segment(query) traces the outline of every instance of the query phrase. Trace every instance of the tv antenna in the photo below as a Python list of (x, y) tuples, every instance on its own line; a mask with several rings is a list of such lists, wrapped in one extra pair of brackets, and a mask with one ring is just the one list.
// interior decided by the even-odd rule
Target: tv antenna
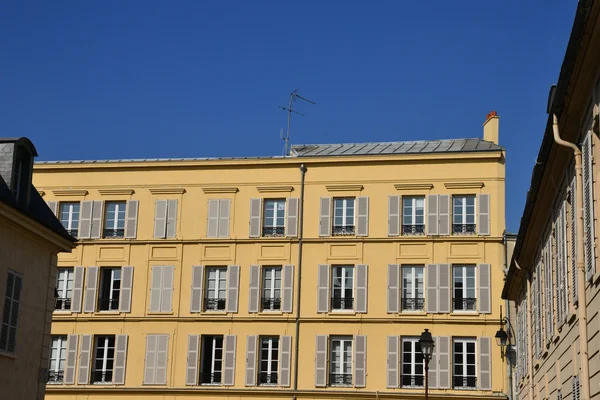
[(285, 143), (283, 154), (285, 156), (289, 154), (290, 149), (290, 145), (291, 121), (292, 114), (296, 114), (301, 116), (305, 115), (293, 109), (293, 104), (296, 99), (299, 99), (314, 105), (316, 103), (298, 94), (298, 89), (296, 89), (290, 93), (289, 107), (279, 106), (280, 108), (288, 113), (287, 127), (287, 131), (284, 136), (282, 129), (280, 132), (280, 137)]

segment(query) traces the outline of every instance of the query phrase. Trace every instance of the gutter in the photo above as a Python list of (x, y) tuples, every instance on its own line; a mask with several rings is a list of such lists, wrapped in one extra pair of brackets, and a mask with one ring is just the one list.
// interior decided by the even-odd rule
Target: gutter
[[(299, 355), (299, 338), (300, 322), (301, 288), (302, 266), (303, 234), (304, 199), (305, 187), (305, 177), (307, 170), (306, 166), (303, 163), (300, 167), (301, 177), (301, 182), (299, 212), (298, 252), (298, 280), (296, 296), (296, 307), (295, 330), (294, 370), (293, 390), (295, 394), (298, 389), (298, 379), (299, 373), (298, 369), (299, 361), (298, 357)], [(296, 395), (294, 394), (293, 398), (296, 399)]]

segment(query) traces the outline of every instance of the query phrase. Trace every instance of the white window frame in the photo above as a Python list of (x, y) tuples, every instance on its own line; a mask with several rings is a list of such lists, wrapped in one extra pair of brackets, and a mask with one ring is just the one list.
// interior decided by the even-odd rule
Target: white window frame
[[(227, 296), (227, 267), (207, 267), (206, 298), (213, 299), (221, 299), (225, 300)], [(214, 277), (215, 284), (215, 289), (210, 289), (208, 283), (213, 279), (210, 275), (211, 272), (215, 272), (215, 279)], [(220, 290), (220, 283), (225, 281), (225, 288)], [(214, 296), (210, 298), (209, 294), (211, 290), (215, 291), (214, 292)], [(225, 293), (223, 297), (219, 297), (219, 292), (222, 291)]]
[[(402, 275), (401, 279), (402, 289), (402, 299), (424, 299), (425, 281), (425, 270), (423, 265), (402, 265), (401, 267)], [(417, 271), (420, 270), (421, 274), (420, 288), (421, 296), (418, 295), (419, 290), (419, 286), (416, 281), (417, 281)], [(402, 312), (420, 312), (424, 311), (424, 305), (422, 309), (417, 309), (413, 310), (402, 308)], [(409, 279), (408, 287), (405, 285), (405, 272), (409, 272), (406, 275)], [(409, 292), (411, 296), (408, 295)]]
[[(477, 230), (477, 195), (452, 195), (452, 225), (460, 225), (464, 226), (469, 225), (474, 225), (475, 227), (474, 232), (463, 232), (461, 233), (474, 234)], [(463, 201), (462, 205), (462, 209), (460, 213), (455, 213), (455, 200), (462, 199)], [(473, 214), (467, 214), (467, 199), (473, 199)], [(461, 216), (462, 222), (456, 222), (455, 218), (458, 216)], [(468, 217), (472, 217), (474, 222), (470, 223), (468, 221)], [(461, 234), (459, 233), (455, 233), (453, 229), (453, 234)]]
[[(269, 375), (274, 374), (272, 373), (278, 374), (279, 366), (279, 356), (281, 352), (280, 346), (280, 342), (279, 337), (260, 337), (260, 346), (259, 369), (259, 374), (265, 373)], [(276, 382), (264, 383), (260, 383), (260, 376), (259, 381), (260, 386), (265, 386), (276, 385), (279, 381), (279, 376), (277, 376)], [(263, 351), (263, 347), (266, 342), (267, 346), (267, 350), (268, 356), (266, 360), (262, 357)], [(273, 345), (275, 341), (277, 344), (277, 351), (278, 351), (276, 360), (273, 356)], [(267, 361), (267, 369), (265, 372), (262, 368), (263, 361)], [(272, 367), (273, 362), (276, 362), (276, 367), (274, 370)]]
[[(56, 287), (58, 298), (72, 300), (74, 275), (74, 267), (57, 267), (56, 282)], [(70, 312), (70, 306), (69, 309), (65, 309), (63, 300), (62, 306), (60, 309), (56, 309), (57, 312), (64, 311)], [(68, 292), (69, 281), (71, 284), (71, 294), (72, 295), (68, 296)], [(61, 279), (61, 272), (64, 272), (64, 279)], [(63, 286), (60, 290), (59, 288), (61, 281)]]
[(122, 290), (122, 267), (100, 267), (101, 285), (101, 289), (99, 292), (101, 295), (103, 286), (107, 283), (104, 282), (104, 271), (109, 270), (111, 271), (110, 275), (109, 290), (109, 301), (108, 310), (98, 310), (101, 311), (118, 311), (120, 304), (117, 304), (116, 309), (112, 309), (112, 301), (115, 300), (114, 285), (116, 280), (115, 277), (115, 271), (119, 271), (119, 279), (120, 284), (117, 292), (116, 297), (117, 302), (119, 302), (121, 290)]
[[(216, 372), (221, 373), (221, 380), (215, 383), (214, 379), (209, 383), (200, 383), (203, 385), (221, 385), (223, 380), (224, 352), (225, 341), (224, 336), (220, 335), (212, 335), (207, 337), (203, 340), (210, 339), (212, 343), (211, 348), (211, 356), (210, 369), (211, 377), (214, 378)], [(217, 348), (217, 341), (219, 338), (221, 341), (221, 350), (222, 358), (217, 360), (221, 362), (221, 369), (217, 371), (215, 367), (216, 362), (217, 362), (216, 356)]]
[[(416, 360), (418, 354), (421, 354), (421, 351), (417, 352), (416, 348), (419, 343), (419, 337), (401, 337), (401, 350), (400, 354), (401, 358), (401, 372), (400, 376), (404, 375), (404, 365), (410, 365), (410, 376), (424, 376), (424, 361), (422, 361), (422, 374), (418, 375), (416, 372), (416, 368), (418, 364)], [(410, 343), (411, 347), (410, 353), (411, 357), (410, 363), (405, 363), (404, 358), (405, 351), (404, 348), (404, 343)], [(410, 388), (419, 387), (423, 387), (423, 385), (404, 385), (401, 380), (401, 387), (406, 387)]]
[[(329, 300), (332, 302), (331, 310), (338, 312), (354, 312), (355, 286), (355, 266), (351, 265), (335, 265), (331, 267), (331, 289), (332, 299)], [(352, 294), (352, 307), (348, 309), (344, 308), (334, 308), (333, 305), (333, 298), (335, 298), (335, 291), (339, 290), (341, 294), (340, 299), (346, 301), (346, 290), (349, 289), (346, 284), (346, 281), (348, 277), (348, 271), (352, 271), (352, 280), (351, 284)], [(336, 288), (335, 285), (336, 271), (341, 269), (341, 284), (340, 288)]]
[[(356, 227), (356, 197), (337, 197), (333, 199), (333, 227)], [(336, 208), (337, 210), (336, 203), (341, 200), (342, 220), (342, 224), (340, 225), (336, 224)], [(348, 212), (348, 200), (352, 200), (353, 206), (353, 213), (350, 215)], [(352, 224), (347, 224), (347, 218), (352, 216)]]
[[(453, 338), (452, 349), (452, 378), (454, 379), (455, 375), (454, 373), (456, 352), (455, 348), (455, 344), (459, 342), (463, 344), (462, 361), (463, 373), (462, 378), (474, 377), (477, 381), (477, 354), (477, 340), (473, 338)], [(468, 365), (467, 358), (469, 353), (467, 351), (467, 344), (472, 342), (474, 349), (474, 364), (473, 364), (475, 371), (475, 375), (467, 375), (467, 369)], [(453, 389), (461, 390), (464, 389), (476, 389), (477, 384), (473, 387), (469, 386), (455, 387), (453, 383)]]
[[(7, 279), (5, 283), (5, 290), (2, 320), (0, 320), (0, 336), (2, 331), (6, 331), (6, 348), (0, 348), (0, 352), (11, 354), (16, 353), (17, 339), (17, 332), (21, 293), (23, 286), (23, 278), (21, 274), (9, 269), (7, 272)], [(8, 294), (8, 280), (12, 274), (13, 284), (12, 293)], [(11, 329), (14, 334), (14, 349), (9, 351), (9, 345), (11, 342)], [(15, 300), (15, 289), (18, 287), (19, 294)], [(16, 316), (14, 319), (12, 314), (14, 312), (16, 307)], [(8, 309), (8, 316), (5, 318), (5, 314)], [(10, 321), (7, 323), (3, 322), (6, 320)], [(12, 322), (14, 320), (14, 325)]]
[[(263, 227), (280, 228), (285, 228), (286, 206), (286, 199), (277, 198), (279, 199), (264, 199), (263, 222)], [(273, 220), (271, 225), (266, 224), (267, 219), (266, 214), (267, 207), (269, 203), (273, 203)], [(277, 223), (278, 218), (283, 218), (283, 224), (279, 225)], [(283, 204), (283, 210), (279, 210), (278, 207)], [(283, 216), (279, 216), (277, 212), (282, 211)]]
[[(417, 205), (417, 200), (422, 200), (423, 217), (422, 215), (423, 220), (422, 225), (425, 225), (425, 220), (426, 216), (425, 211), (425, 196), (402, 196), (402, 226), (409, 226), (420, 225), (422, 224), (417, 224), (417, 217), (416, 212), (418, 208)], [(406, 210), (405, 203), (406, 200), (411, 200), (410, 209), (411, 211), (409, 215), (404, 211)], [(410, 223), (405, 223), (405, 218), (410, 217)]]
[[(349, 336), (332, 336), (329, 341), (330, 347), (329, 352), (330, 350), (329, 369), (329, 374), (331, 375), (335, 374), (350, 375), (353, 377), (353, 348), (354, 344), (353, 341), (353, 337)], [(340, 342), (339, 348), (341, 352), (339, 356), (340, 364), (337, 372), (335, 369), (334, 362), (334, 342)], [(350, 359), (348, 362), (344, 361), (344, 348), (346, 343), (350, 343)], [(329, 386), (351, 386), (351, 383), (344, 384), (332, 383), (328, 378)]]
[[(51, 342), (48, 368), (50, 373), (56, 373), (56, 379), (52, 380), (48, 380), (48, 384), (61, 384), (64, 380), (64, 374), (66, 363), (67, 335), (53, 335)], [(63, 377), (59, 379), (59, 374), (61, 372), (63, 373)], [(55, 364), (55, 368), (52, 368), (52, 364), (53, 360)], [(53, 352), (56, 352), (57, 357), (53, 357)], [(61, 363), (63, 366), (61, 369)]]
[[(282, 284), (282, 280), (283, 268), (280, 266), (266, 266), (262, 268), (262, 279), (261, 286), (262, 284), (261, 299), (261, 305), (262, 303), (262, 299), (279, 300), (279, 307), (276, 308), (274, 303), (271, 304), (273, 308), (266, 308), (262, 307), (263, 311), (280, 311), (281, 307)], [(276, 272), (279, 271), (279, 287), (277, 287)], [(279, 296), (274, 295), (278, 289), (279, 293)]]
[[(452, 312), (469, 312), (467, 313), (477, 312), (478, 308), (477, 303), (478, 299), (477, 278), (477, 268), (475, 265), (465, 264), (458, 264), (456, 265), (452, 265)], [(460, 270), (458, 269), (462, 270), (461, 276), (463, 284), (462, 291), (462, 299), (474, 298), (476, 302), (473, 310), (461, 310), (454, 307), (456, 283), (455, 278), (455, 271)], [(470, 297), (467, 295), (470, 288), (467, 284), (467, 270), (472, 268), (473, 272), (473, 288), (474, 297)]]
[[(106, 201), (105, 211), (106, 217), (105, 215), (104, 225), (105, 223), (104, 229), (110, 229), (114, 230), (121, 229), (125, 229), (126, 216), (126, 212), (127, 202), (125, 201)], [(110, 205), (115, 204), (114, 219), (112, 226), (108, 226), (109, 220), (108, 213), (109, 213), (108, 209)], [(120, 220), (119, 217), (119, 213), (122, 211), (123, 215), (123, 228), (119, 228), (118, 225)], [(121, 210), (122, 206), (123, 210)]]
[[(66, 230), (71, 231), (75, 229), (79, 230), (80, 212), (81, 211), (79, 202), (59, 202), (59, 214), (60, 220), (63, 226)], [(68, 210), (64, 213), (67, 217), (65, 221), (63, 218), (63, 206), (68, 206)], [(73, 217), (75, 213), (74, 208), (75, 205), (79, 206), (77, 213), (77, 219), (74, 219)], [(73, 228), (73, 223), (77, 221), (77, 228)], [(66, 221), (66, 226), (64, 225)]]
[[(103, 350), (102, 361), (102, 369), (100, 370), (105, 377), (107, 372), (111, 372), (111, 380), (107, 381), (91, 382), (94, 384), (109, 384), (113, 382), (114, 376), (114, 372), (116, 353), (116, 337), (113, 335), (99, 335), (94, 340), (95, 344), (94, 349), (93, 368), (92, 370), (97, 373), (96, 366), (97, 356), (99, 346)], [(109, 342), (112, 337), (113, 343), (113, 369), (108, 369), (107, 367), (109, 359), (108, 355), (108, 351), (110, 347)], [(102, 341), (104, 343), (99, 343)]]

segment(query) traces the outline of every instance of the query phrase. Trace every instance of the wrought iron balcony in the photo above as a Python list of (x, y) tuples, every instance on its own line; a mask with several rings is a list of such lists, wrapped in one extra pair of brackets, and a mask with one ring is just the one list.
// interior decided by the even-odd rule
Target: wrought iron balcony
[(272, 310), (276, 311), (281, 309), (281, 299), (279, 298), (262, 298), (261, 300), (262, 310), (264, 311), (268, 311)]
[(78, 236), (78, 229), (67, 229), (68, 234), (74, 238), (77, 238)]
[(331, 306), (332, 310), (352, 310), (353, 308), (353, 298), (351, 297), (332, 297), (331, 302)]
[(402, 387), (423, 387), (424, 385), (424, 375), (408, 375), (402, 374), (401, 377), (401, 383)]
[(109, 299), (111, 298), (99, 298), (98, 303), (98, 310), (101, 311), (118, 311), (119, 309), (119, 299), (117, 298)]
[(475, 298), (453, 298), (453, 303), (455, 312), (456, 311), (476, 311), (477, 307), (477, 299)]
[(352, 385), (352, 374), (329, 374), (329, 386), (348, 385)]
[(64, 378), (64, 371), (48, 371), (48, 383), (51, 384), (58, 384), (63, 382)]
[(221, 384), (222, 378), (222, 373), (220, 372), (209, 373), (211, 372), (207, 373), (201, 373), (200, 376), (200, 384), (209, 385)]
[(332, 231), (333, 236), (351, 236), (355, 235), (355, 226), (353, 225), (346, 225), (344, 226), (333, 226), (333, 233)]
[(285, 234), (285, 228), (283, 227), (263, 227), (262, 236), (265, 237), (283, 237)]
[(67, 311), (71, 309), (71, 298), (62, 298), (58, 297), (60, 298), (56, 298), (55, 305), (55, 310), (63, 310)]
[(124, 234), (125, 230), (123, 229), (104, 229), (103, 232), (103, 238), (109, 239), (124, 238)]
[(212, 311), (225, 310), (226, 306), (226, 299), (224, 298), (205, 298), (204, 301), (204, 307), (205, 311)]
[(92, 371), (92, 383), (112, 383), (113, 371), (109, 370), (105, 371)]
[(425, 225), (423, 224), (419, 224), (415, 225), (402, 225), (402, 234), (405, 235), (424, 235), (425, 231)]
[(270, 373), (260, 372), (259, 375), (259, 385), (274, 385), (278, 383), (278, 374), (276, 373)]
[(453, 376), (453, 388), (474, 389), (477, 387), (477, 378), (474, 376)]
[(476, 224), (453, 224), (452, 226), (452, 230), (453, 234), (475, 234), (476, 232)]
[(405, 311), (419, 311), (424, 309), (425, 298), (403, 298), (401, 299), (402, 305), (402, 310)]

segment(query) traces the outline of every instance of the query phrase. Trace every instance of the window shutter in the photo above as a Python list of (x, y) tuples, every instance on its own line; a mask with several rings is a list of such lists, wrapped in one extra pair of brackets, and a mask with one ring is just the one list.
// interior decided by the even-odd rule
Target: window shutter
[(192, 285), (191, 289), (190, 312), (193, 313), (202, 312), (203, 292), (203, 266), (192, 266)]
[(256, 368), (257, 362), (256, 358), (257, 352), (257, 336), (251, 335), (247, 335), (246, 361), (245, 386), (256, 386)]
[(167, 213), (166, 234), (166, 238), (176, 238), (177, 224), (178, 200), (174, 199), (170, 199), (172, 200), (167, 200)]
[(115, 357), (114, 368), (113, 383), (119, 385), (124, 385), (125, 383), (126, 360), (127, 356), (128, 339), (128, 335), (116, 335), (115, 342)]
[(156, 367), (158, 336), (160, 335), (151, 334), (146, 335), (146, 351), (145, 360), (144, 379), (143, 384), (155, 384), (156, 378)]
[(362, 264), (358, 264), (356, 267), (356, 302), (355, 311), (358, 313), (367, 313), (368, 299), (368, 265)]
[(218, 237), (220, 213), (219, 215), (219, 209), (220, 199), (209, 199), (208, 202), (208, 207), (207, 230), (207, 238), (214, 238)]
[(329, 265), (320, 264), (318, 267), (318, 276), (317, 299), (317, 313), (327, 313), (329, 310)]
[(85, 313), (91, 313), (95, 312), (96, 308), (96, 295), (98, 272), (98, 267), (91, 266), (87, 268), (87, 272), (86, 287), (85, 293), (84, 310)]
[(290, 387), (291, 356), (292, 352), (291, 346), (292, 342), (292, 336), (281, 336), (281, 344), (280, 361), (279, 365), (280, 371), (279, 370), (280, 377), (279, 381), (281, 387)]
[(66, 364), (64, 376), (64, 383), (69, 385), (75, 383), (75, 375), (77, 360), (78, 339), (78, 335), (70, 334), (69, 336), (68, 334), (67, 347)]
[(438, 388), (444, 389), (448, 389), (451, 387), (450, 368), (450, 337), (446, 336), (441, 336), (437, 338), (437, 344), (439, 347), (437, 351), (439, 359), (438, 363), (439, 367), (438, 376)]
[(319, 236), (324, 237), (331, 235), (331, 197), (320, 197), (320, 208), (319, 231)]
[(166, 238), (167, 211), (167, 200), (156, 200), (155, 205), (154, 235), (154, 238)]
[(584, 234), (584, 257), (586, 273), (586, 280), (590, 280), (595, 273), (594, 235), (594, 208), (593, 185), (593, 167), (592, 144), (592, 138), (591, 131), (587, 132), (582, 145), (583, 189), (583, 212)]
[(150, 312), (161, 312), (161, 292), (163, 276), (163, 266), (152, 266), (152, 280), (150, 292)]
[(85, 268), (82, 266), (76, 266), (74, 269), (73, 292), (72, 293), (71, 312), (76, 313), (80, 313), (82, 309), (83, 288), (84, 284), (84, 274)]
[(89, 383), (91, 353), (92, 339), (92, 335), (81, 335), (81, 345), (79, 361), (78, 384), (82, 384), (84, 385)]
[(249, 233), (249, 237), (260, 237), (261, 229), (262, 200), (263, 199), (257, 198), (252, 198), (250, 202), (250, 210)]
[(94, 239), (101, 238), (102, 232), (102, 220), (104, 208), (104, 201), (93, 201), (92, 213), (91, 226), (91, 238)]
[(358, 205), (357, 222), (357, 227), (356, 236), (368, 236), (369, 216), (369, 197), (358, 197), (357, 200)]
[(490, 235), (490, 194), (480, 194), (478, 197), (478, 222), (477, 227), (479, 235), (486, 236)]
[(478, 301), (479, 305), (479, 312), (483, 314), (491, 314), (491, 271), (490, 264), (479, 264), (477, 268), (478, 270), (479, 297)]
[(226, 238), (230, 236), (230, 215), (231, 203), (230, 199), (221, 199), (219, 202), (219, 216), (218, 233), (218, 237)]
[(298, 222), (299, 202), (299, 198), (288, 198), (287, 203), (287, 218), (285, 230), (286, 230), (286, 236), (291, 237), (298, 237)]
[(572, 399), (575, 400), (579, 400), (581, 399), (580, 394), (580, 388), (579, 375), (577, 375), (572, 377)]
[(354, 386), (361, 388), (366, 386), (366, 343), (367, 337), (363, 335), (358, 335), (354, 337)]
[(325, 335), (316, 335), (316, 344), (315, 367), (315, 387), (325, 387), (327, 384), (327, 343), (328, 337)]
[(59, 217), (58, 214), (58, 202), (54, 201), (48, 201), (47, 204), (50, 209), (55, 216)]
[(439, 340), (437, 336), (434, 336), (433, 339), (435, 344), (434, 347), (429, 365), (429, 372), (428, 376), (429, 384), (429, 388), (438, 388), (438, 362), (439, 356), (438, 358), (439, 346)]
[(388, 236), (400, 236), (400, 212), (401, 196), (388, 196)]
[(91, 237), (92, 215), (93, 201), (82, 201), (81, 203), (79, 227), (78, 236), (81, 239), (90, 239)]
[(236, 350), (236, 335), (224, 335), (224, 363), (223, 386), (233, 386), (235, 382), (235, 372)]
[(136, 238), (137, 232), (137, 222), (138, 216), (139, 200), (132, 200), (127, 202), (126, 216), (125, 233), (125, 238)]
[(567, 255), (567, 251), (566, 244), (567, 240), (566, 233), (566, 200), (564, 200), (559, 214), (559, 222), (558, 239), (557, 244), (558, 248), (557, 252), (559, 255), (559, 270), (560, 278), (559, 293), (560, 315), (560, 323), (566, 322), (568, 314), (568, 295), (567, 286), (568, 278)]
[(186, 368), (186, 385), (191, 386), (197, 385), (198, 381), (199, 347), (199, 335), (188, 335), (187, 367)]
[(437, 309), (439, 313), (450, 313), (451, 309), (451, 301), (450, 278), (450, 268), (449, 264), (438, 264), (438, 302)]
[(133, 266), (122, 266), (121, 288), (120, 293), (119, 306), (120, 312), (124, 312), (128, 313), (131, 312), (132, 289), (133, 279)]
[(172, 312), (172, 298), (174, 278), (174, 266), (163, 266), (162, 278), (161, 301), (160, 312)]
[(400, 266), (397, 264), (388, 264), (388, 282), (387, 305), (387, 313), (390, 314), (399, 312), (400, 285)]
[(571, 258), (571, 289), (573, 297), (573, 304), (577, 303), (578, 299), (577, 274), (577, 233), (576, 192), (576, 178), (574, 174), (572, 179), (570, 193), (571, 206), (570, 209), (570, 220), (571, 228), (570, 232)]
[(155, 373), (155, 384), (165, 385), (167, 381), (168, 350), (169, 334), (161, 334), (157, 336), (156, 366)]
[(226, 304), (227, 312), (234, 313), (238, 313), (238, 304), (239, 282), (239, 266), (232, 265), (228, 267), (227, 271), (228, 273), (227, 286), (227, 299)]
[(260, 266), (256, 265), (250, 265), (250, 283), (249, 290), (248, 313), (255, 313), (259, 312), (260, 292)]
[(395, 388), (399, 387), (399, 378), (398, 374), (399, 370), (398, 366), (399, 366), (398, 350), (399, 340), (398, 336), (387, 336), (387, 378), (386, 380), (387, 384), (387, 388)]
[(479, 369), (480, 367), (479, 376), (479, 388), (482, 390), (492, 390), (491, 373), (491, 337), (479, 337)]
[(426, 267), (427, 277), (426, 282), (427, 286), (426, 292), (427, 296), (426, 303), (426, 309), (428, 313), (438, 313), (438, 264), (428, 264)]
[(294, 265), (283, 265), (283, 281), (282, 312), (291, 313), (293, 310), (293, 289), (294, 269)]
[(427, 231), (428, 235), (439, 235), (438, 222), (438, 211), (439, 195), (427, 195)]
[(450, 195), (439, 195), (438, 202), (438, 208), (439, 212), (438, 219), (439, 223), (438, 234), (441, 236), (445, 236), (450, 235), (451, 230), (450, 229)]

